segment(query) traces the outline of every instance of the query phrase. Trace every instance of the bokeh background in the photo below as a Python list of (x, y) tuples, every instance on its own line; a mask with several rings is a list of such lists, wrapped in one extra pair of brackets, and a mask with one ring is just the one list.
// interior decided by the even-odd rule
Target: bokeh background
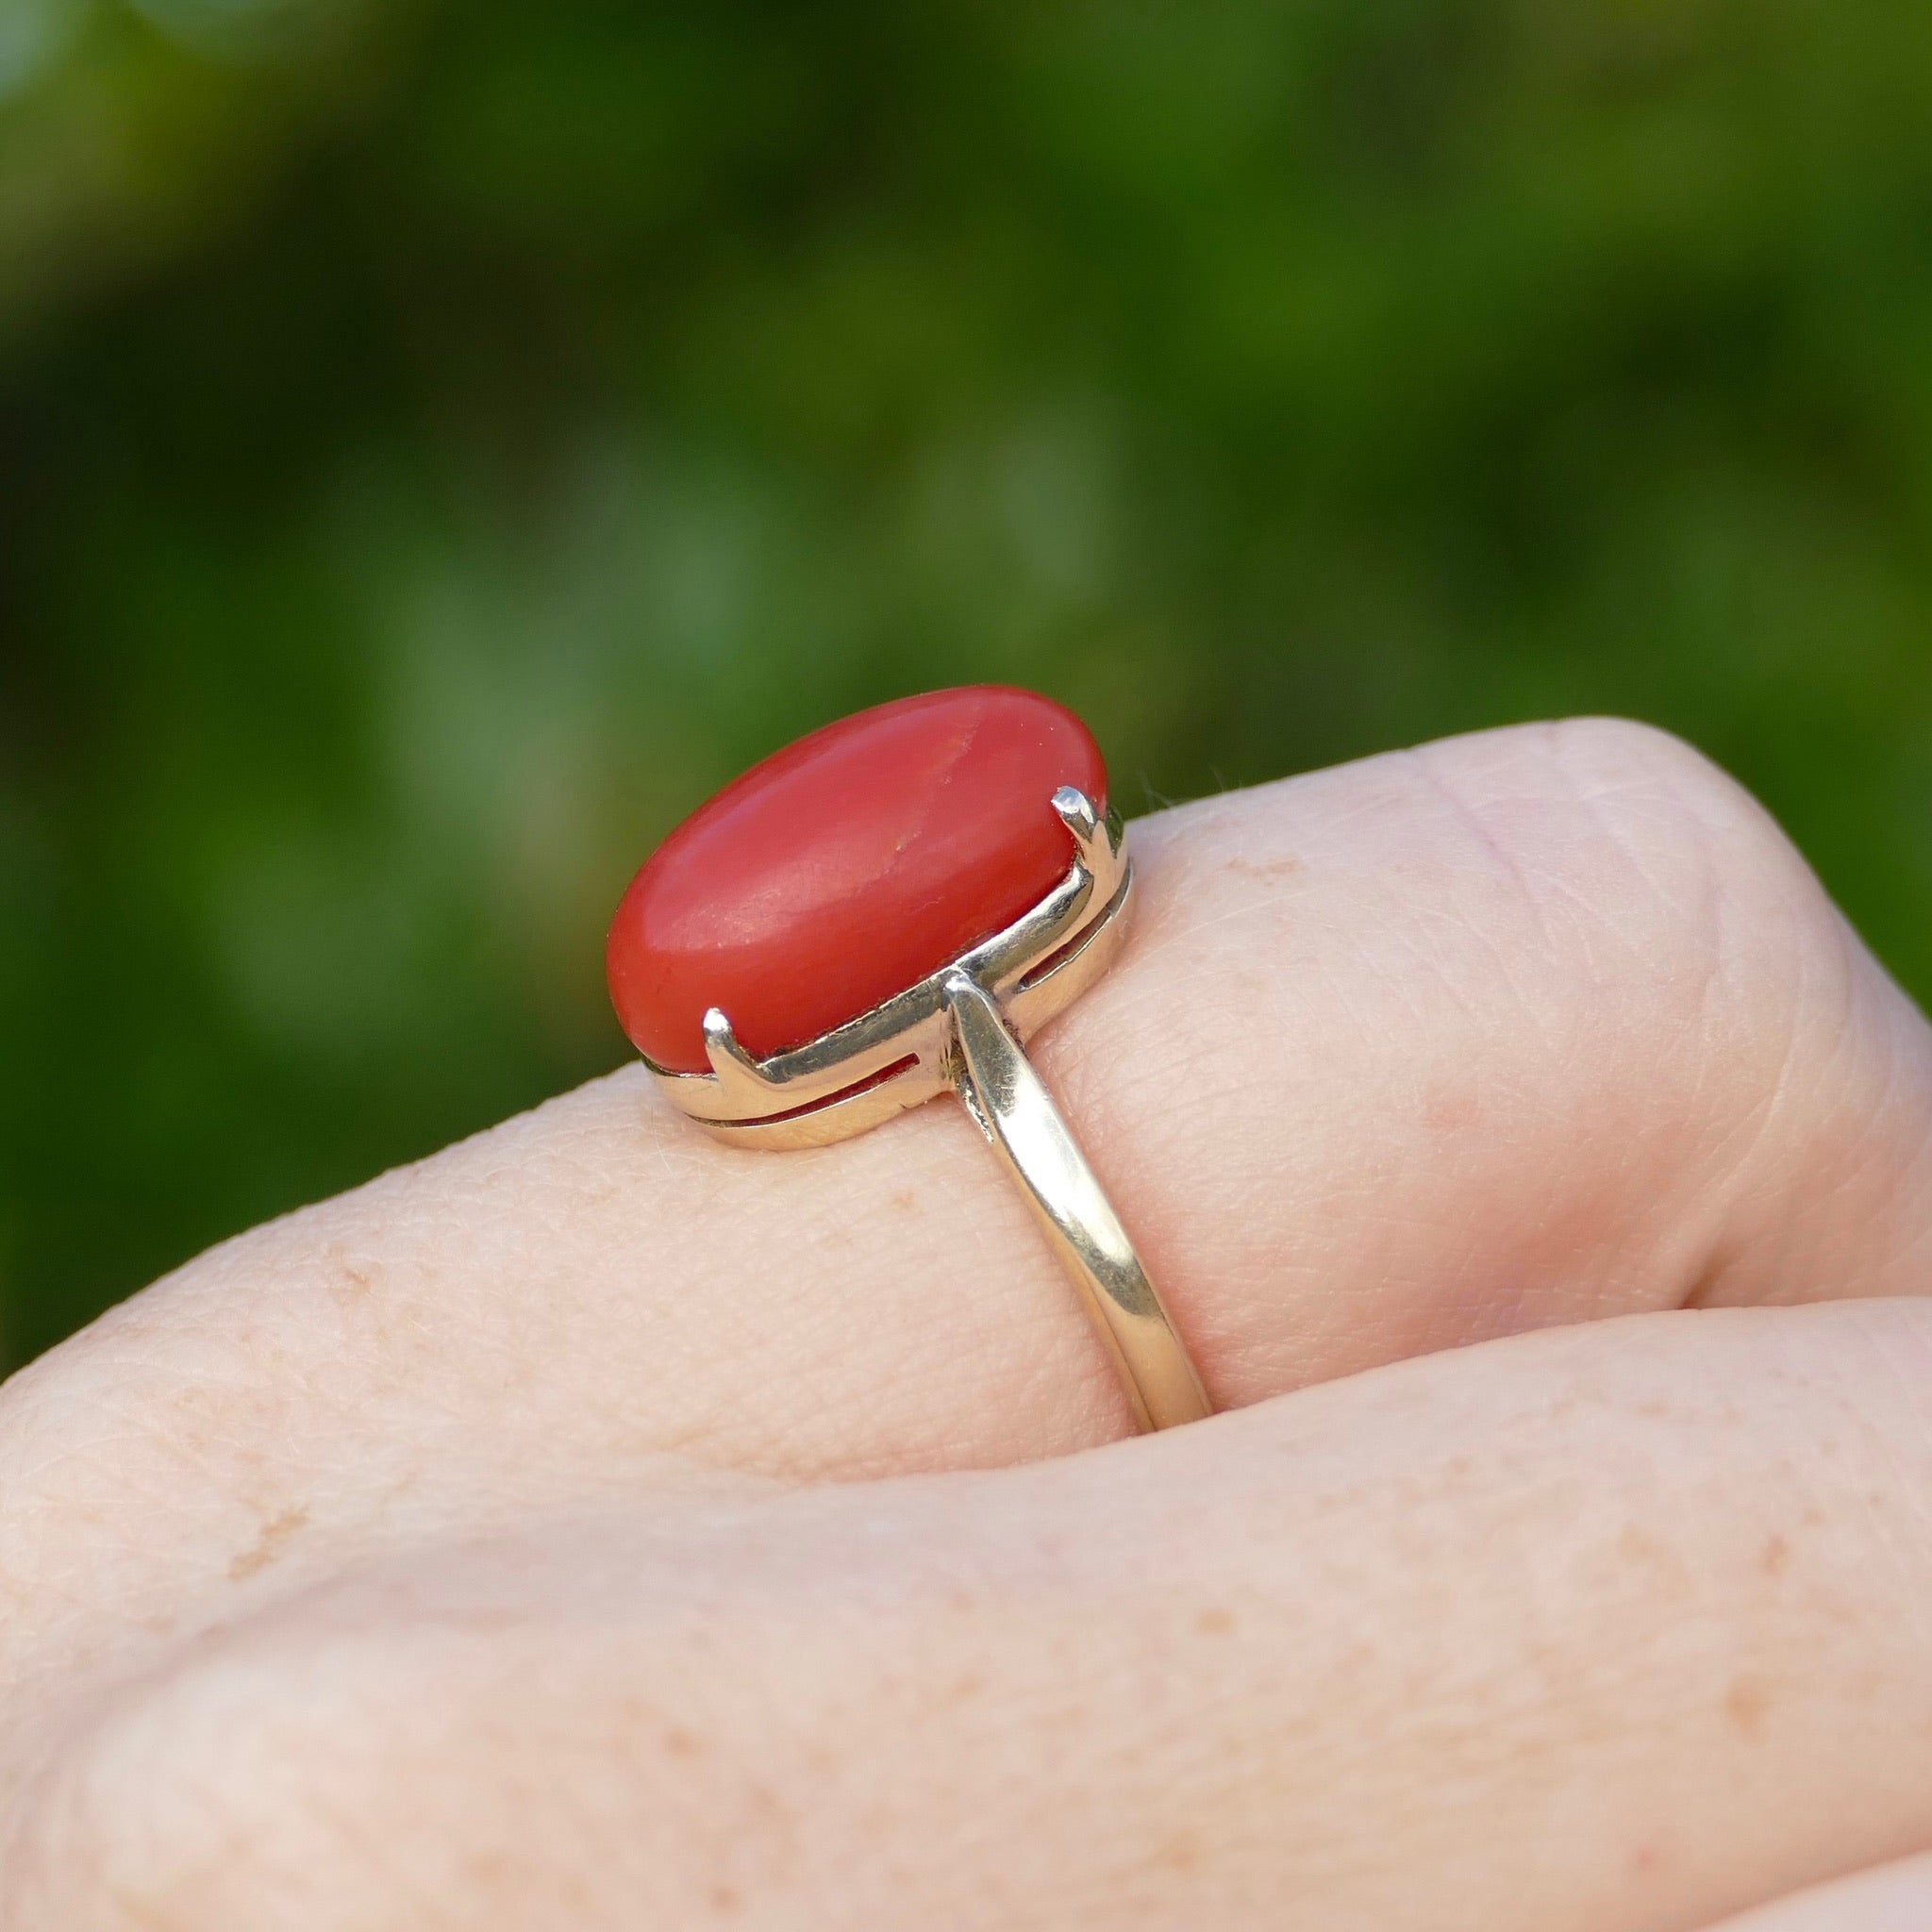
[(1907, 984), (1932, 992), (1932, 33), (1916, 0), (942, 0), (918, 6), (484, 0), (0, 0), (0, 1352), (17, 1362), (204, 1243), (478, 1126), (622, 1058), (599, 983), (607, 911), (654, 837), (740, 765), (826, 717), (907, 690), (987, 677), (1038, 685), (1091, 716), (1130, 809), (1458, 729), (1577, 708), (1641, 714), (1687, 733), (1761, 791)]

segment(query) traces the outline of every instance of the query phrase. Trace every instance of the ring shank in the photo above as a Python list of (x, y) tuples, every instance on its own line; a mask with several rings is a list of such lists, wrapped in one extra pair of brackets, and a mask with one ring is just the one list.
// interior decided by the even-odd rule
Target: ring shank
[(955, 1086), (964, 1106), (1024, 1189), (1070, 1276), (1080, 1291), (1143, 1429), (1158, 1429), (1200, 1419), (1213, 1412), (1200, 1379), (1130, 1241), (1060, 1113), (991, 996), (962, 970), (945, 974), (941, 986), (955, 1035)]

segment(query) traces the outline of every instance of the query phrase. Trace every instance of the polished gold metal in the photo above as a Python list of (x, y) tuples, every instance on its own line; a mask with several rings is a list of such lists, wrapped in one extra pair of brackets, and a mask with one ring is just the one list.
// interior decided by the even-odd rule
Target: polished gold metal
[(1024, 1054), (1023, 1043), (1102, 975), (1123, 941), (1135, 875), (1117, 812), (1101, 820), (1084, 792), (1062, 786), (1050, 802), (1074, 841), (1075, 858), (1067, 874), (1038, 906), (945, 968), (870, 1011), (794, 1050), (756, 1060), (738, 1041), (727, 1016), (715, 1007), (703, 1019), (709, 1074), (685, 1074), (645, 1060), (668, 1098), (709, 1132), (729, 1144), (780, 1149), (820, 1145), (861, 1132), (945, 1091), (954, 1091), (1021, 1184), (1111, 1356), (1142, 1429), (1201, 1419), (1212, 1410), (1198, 1375), (1127, 1236), (1057, 1107)]

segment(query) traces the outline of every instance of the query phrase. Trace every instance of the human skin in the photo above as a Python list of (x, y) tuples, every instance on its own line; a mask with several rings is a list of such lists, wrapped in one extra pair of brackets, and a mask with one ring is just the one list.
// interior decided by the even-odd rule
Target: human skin
[(1140, 1441), (1070, 1289), (962, 1111), (939, 1103), (835, 1148), (776, 1157), (712, 1145), (627, 1070), (364, 1189), (231, 1241), (137, 1297), (0, 1391), (0, 1932), (495, 1928), (1359, 1928), (1408, 1932), (1689, 1932), (1746, 1911), (1734, 1932), (1894, 1932), (1931, 1908), (1932, 1677), (1932, 1037), (1759, 808), (1693, 752), (1643, 727), (1592, 720), (1456, 740), (1165, 813), (1134, 827), (1143, 902), (1122, 962), (1035, 1047), (1226, 1414)]

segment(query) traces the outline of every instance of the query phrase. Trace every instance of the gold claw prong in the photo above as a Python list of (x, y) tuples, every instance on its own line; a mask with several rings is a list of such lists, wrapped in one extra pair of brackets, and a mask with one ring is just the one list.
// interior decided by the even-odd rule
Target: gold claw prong
[(1052, 806), (1076, 838), (1085, 841), (1092, 839), (1098, 824), (1098, 815), (1091, 802), (1082, 791), (1073, 785), (1062, 785), (1052, 795)]
[(1102, 834), (1100, 818), (1091, 801), (1076, 787), (1066, 785), (1058, 788), (1052, 796), (1052, 807), (1073, 835), (1082, 859), (1091, 871), (1098, 871), (1095, 861), (1099, 856)]
[(707, 1009), (702, 1022), (707, 1057), (723, 1091), (739, 1095), (766, 1107), (774, 1088), (738, 1040), (730, 1021), (722, 1009), (714, 1007)]

